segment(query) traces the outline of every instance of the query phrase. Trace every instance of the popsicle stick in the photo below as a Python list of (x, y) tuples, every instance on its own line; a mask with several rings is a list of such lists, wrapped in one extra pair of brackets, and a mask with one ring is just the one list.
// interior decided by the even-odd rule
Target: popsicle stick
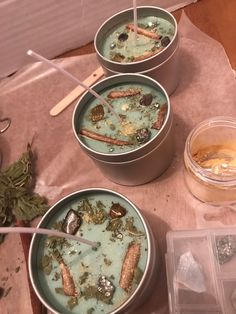
[[(85, 90), (82, 86), (78, 86), (73, 90), (59, 102), (50, 110), (50, 115), (55, 116), (56, 116), (62, 112), (65, 109), (77, 98), (83, 94)], [(92, 85), (100, 79), (104, 74), (102, 67), (98, 67), (91, 75), (89, 75), (83, 82), (85, 85), (90, 86)]]

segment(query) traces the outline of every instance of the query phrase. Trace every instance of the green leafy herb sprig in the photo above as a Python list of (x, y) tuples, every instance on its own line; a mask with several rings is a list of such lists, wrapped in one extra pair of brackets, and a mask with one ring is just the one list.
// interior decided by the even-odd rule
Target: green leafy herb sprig
[[(45, 199), (38, 194), (33, 191), (34, 184), (33, 165), (33, 155), (30, 144), (27, 147), (27, 151), (23, 153), (19, 160), (10, 165), (6, 170), (0, 172), (0, 227), (12, 225), (17, 220), (26, 221), (30, 221), (36, 217), (44, 214), (48, 210), (48, 206)], [(0, 233), (0, 243), (2, 242), (4, 236)]]

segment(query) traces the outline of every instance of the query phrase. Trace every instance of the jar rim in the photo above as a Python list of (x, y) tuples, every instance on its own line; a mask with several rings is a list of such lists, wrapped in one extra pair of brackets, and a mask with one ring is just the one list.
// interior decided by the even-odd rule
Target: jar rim
[(200, 179), (205, 182), (209, 184), (219, 185), (227, 187), (228, 186), (236, 186), (236, 174), (230, 175), (218, 175), (213, 173), (205, 168), (202, 167), (193, 159), (191, 151), (191, 147), (196, 137), (202, 132), (209, 128), (218, 127), (222, 127), (222, 126), (236, 129), (236, 118), (228, 116), (218, 116), (216, 117), (210, 118), (201, 122), (194, 127), (187, 137), (185, 145), (184, 158), (185, 165), (189, 167), (194, 174)]

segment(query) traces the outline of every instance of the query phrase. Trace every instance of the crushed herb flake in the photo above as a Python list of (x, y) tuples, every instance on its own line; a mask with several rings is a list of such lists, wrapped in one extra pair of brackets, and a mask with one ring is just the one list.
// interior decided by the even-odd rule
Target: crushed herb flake
[(96, 310), (94, 308), (90, 308), (87, 310), (87, 314), (91, 314)]
[(101, 224), (107, 219), (107, 214), (104, 208), (104, 205), (102, 205), (102, 202), (97, 202), (97, 206), (92, 206), (88, 199), (84, 199), (78, 207), (81, 212), (82, 210), (83, 215), (83, 219), (88, 223)]
[(56, 287), (55, 290), (56, 293), (59, 294), (60, 294), (64, 295), (64, 291), (63, 287)]
[(144, 233), (140, 231), (139, 232), (137, 228), (134, 224), (134, 219), (133, 217), (130, 217), (126, 218), (125, 228), (131, 236), (144, 236)]
[(108, 231), (118, 232), (121, 228), (123, 224), (123, 221), (119, 218), (115, 218), (110, 220), (109, 220), (108, 224), (106, 228), (107, 232)]
[(89, 272), (84, 272), (79, 278), (79, 282), (81, 285), (85, 283), (89, 276)]
[(72, 310), (77, 304), (78, 306), (78, 298), (76, 297), (72, 297), (68, 300), (67, 304), (70, 310)]

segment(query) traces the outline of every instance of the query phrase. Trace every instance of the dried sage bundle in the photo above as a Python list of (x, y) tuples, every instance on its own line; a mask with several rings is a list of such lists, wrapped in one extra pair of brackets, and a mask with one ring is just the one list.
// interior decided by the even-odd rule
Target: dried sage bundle
[[(0, 172), (0, 227), (12, 225), (17, 220), (30, 221), (36, 217), (44, 214), (48, 210), (48, 206), (45, 198), (41, 197), (38, 193), (33, 192), (33, 185), (34, 181), (33, 168), (32, 164), (33, 162), (33, 153), (29, 144), (25, 153), (23, 153), (19, 160), (10, 165), (6, 170)], [(0, 234), (0, 244), (3, 240), (3, 236), (4, 235)]]

